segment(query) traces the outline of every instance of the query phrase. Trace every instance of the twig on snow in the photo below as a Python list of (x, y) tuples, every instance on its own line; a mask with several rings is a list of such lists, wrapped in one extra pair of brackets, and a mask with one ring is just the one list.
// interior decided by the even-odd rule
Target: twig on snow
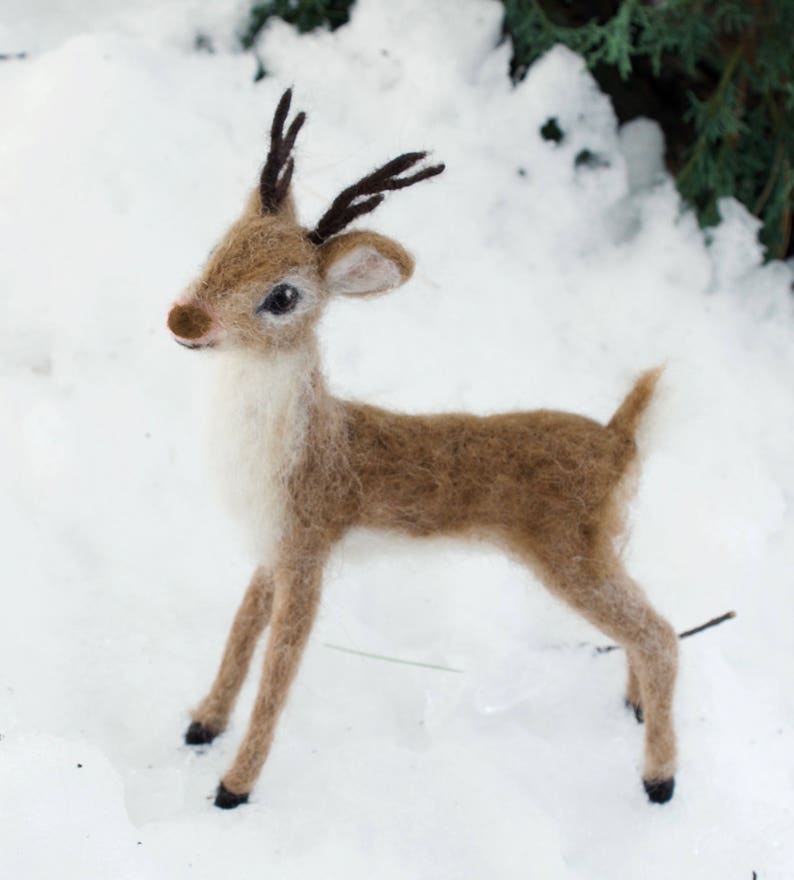
[[(718, 625), (728, 620), (736, 617), (736, 611), (729, 611), (698, 626), (678, 634), (678, 638), (681, 639), (697, 634), (707, 629)], [(597, 646), (595, 649), (596, 653), (606, 653), (618, 650), (622, 647), (618, 645), (607, 645), (603, 646)]]

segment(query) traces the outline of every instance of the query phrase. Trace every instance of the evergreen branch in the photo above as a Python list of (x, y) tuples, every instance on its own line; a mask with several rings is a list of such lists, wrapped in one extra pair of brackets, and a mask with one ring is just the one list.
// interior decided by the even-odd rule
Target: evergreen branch
[[(724, 94), (743, 55), (743, 45), (739, 44), (734, 51), (723, 73), (715, 91), (709, 100), (707, 113), (715, 114)], [(680, 188), (692, 173), (699, 155), (705, 148), (708, 142), (707, 133), (703, 132), (697, 140), (691, 156), (689, 160), (677, 177), (677, 182)]]
[(786, 159), (784, 163), (783, 177), (784, 183), (784, 189), (782, 198), (782, 202), (785, 207), (782, 213), (780, 243), (775, 252), (776, 258), (782, 258), (785, 254), (786, 244), (790, 241), (792, 232), (792, 190), (794, 181), (792, 179), (792, 170), (790, 162)]
[(784, 161), (786, 149), (786, 145), (782, 136), (778, 139), (778, 143), (773, 164), (765, 186), (755, 202), (752, 209), (753, 214), (760, 216), (766, 205), (774, 189), (776, 179), (781, 170)]

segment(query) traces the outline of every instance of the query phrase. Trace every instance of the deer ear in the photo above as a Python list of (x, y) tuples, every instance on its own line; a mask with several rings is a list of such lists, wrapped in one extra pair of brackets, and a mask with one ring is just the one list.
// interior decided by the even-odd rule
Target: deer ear
[(413, 272), (414, 260), (407, 251), (394, 241), (376, 233), (365, 231), (355, 231), (334, 237), (320, 248), (320, 272), (327, 285), (330, 294), (359, 295), (363, 296), (381, 293), (401, 285), (409, 279)]

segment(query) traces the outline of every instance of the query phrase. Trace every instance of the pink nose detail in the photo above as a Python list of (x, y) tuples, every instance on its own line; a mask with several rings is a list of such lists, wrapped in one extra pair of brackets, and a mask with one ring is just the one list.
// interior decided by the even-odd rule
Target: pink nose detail
[(213, 324), (211, 317), (199, 306), (178, 304), (173, 306), (168, 316), (168, 326), (174, 335), (182, 339), (193, 341), (198, 340), (207, 335)]

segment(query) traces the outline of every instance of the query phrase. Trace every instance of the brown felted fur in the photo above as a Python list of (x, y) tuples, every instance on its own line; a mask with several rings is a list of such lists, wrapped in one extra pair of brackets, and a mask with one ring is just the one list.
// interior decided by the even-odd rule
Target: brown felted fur
[[(229, 477), (241, 479), (238, 495), (250, 509), (253, 534), (261, 537), (261, 562), (234, 623), (216, 682), (192, 717), (213, 733), (224, 729), (260, 632), (271, 622), (259, 692), (244, 741), (222, 784), (219, 806), (238, 803), (251, 790), (263, 764), (318, 607), (324, 564), (333, 545), (354, 527), (385, 529), (420, 537), (443, 534), (489, 539), (528, 565), (553, 592), (626, 649), (629, 666), (628, 700), (644, 712), (646, 729), (644, 781), (652, 801), (670, 799), (675, 762), (672, 702), (677, 653), (676, 635), (625, 572), (615, 548), (637, 455), (634, 434), (658, 379), (658, 369), (643, 374), (606, 426), (581, 416), (545, 410), (480, 417), (464, 414), (410, 416), (335, 398), (327, 390), (317, 355), (314, 326), (333, 292), (377, 293), (410, 277), (413, 261), (400, 245), (371, 232), (349, 232), (316, 246), (297, 221), (288, 193), (275, 214), (260, 214), (257, 193), (213, 254), (203, 274), (174, 309), (192, 306), (212, 317), (206, 333), (220, 362), (234, 365), (226, 391), (234, 420), (230, 442), (240, 445)], [(267, 311), (267, 302), (286, 286), (297, 295), (288, 311)]]
[(257, 568), (235, 618), (224, 657), (210, 693), (193, 714), (194, 719), (212, 732), (221, 732), (225, 727), (234, 702), (243, 683), (257, 641), (268, 622), (272, 608), (274, 587), (272, 577), (262, 569)]

